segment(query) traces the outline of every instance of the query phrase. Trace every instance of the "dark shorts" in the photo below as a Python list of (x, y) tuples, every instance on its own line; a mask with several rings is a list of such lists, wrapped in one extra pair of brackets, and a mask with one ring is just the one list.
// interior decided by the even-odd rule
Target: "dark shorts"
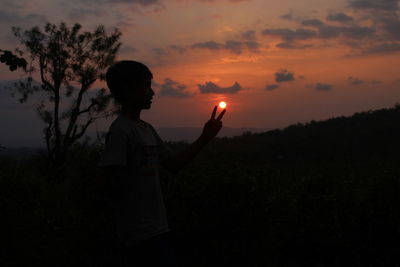
[(123, 267), (143, 266), (166, 267), (178, 267), (174, 249), (172, 243), (171, 233), (167, 232), (156, 236), (137, 245), (133, 246), (127, 246), (121, 248), (121, 258)]

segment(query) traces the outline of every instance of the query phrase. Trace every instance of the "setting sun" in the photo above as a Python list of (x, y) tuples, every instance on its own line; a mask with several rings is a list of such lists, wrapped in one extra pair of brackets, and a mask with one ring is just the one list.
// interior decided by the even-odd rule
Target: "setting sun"
[(226, 108), (227, 105), (226, 102), (222, 101), (219, 103), (219, 107), (223, 109)]

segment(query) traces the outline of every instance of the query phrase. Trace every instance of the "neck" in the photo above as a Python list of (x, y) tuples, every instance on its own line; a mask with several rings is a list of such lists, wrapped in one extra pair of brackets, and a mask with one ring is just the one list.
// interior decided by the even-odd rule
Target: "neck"
[(140, 119), (140, 115), (141, 111), (140, 109), (130, 108), (123, 106), (122, 105), (121, 114), (130, 118), (139, 120)]

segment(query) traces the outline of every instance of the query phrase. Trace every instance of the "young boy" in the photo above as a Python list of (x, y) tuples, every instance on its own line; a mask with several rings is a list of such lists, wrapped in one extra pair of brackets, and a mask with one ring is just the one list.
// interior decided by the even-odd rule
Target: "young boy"
[(211, 118), (205, 125), (200, 137), (183, 152), (177, 155), (172, 154), (164, 144), (152, 125), (140, 119), (141, 110), (150, 109), (154, 92), (151, 87), (152, 73), (144, 64), (134, 61), (119, 61), (108, 69), (106, 76), (107, 85), (112, 95), (121, 108), (117, 118), (112, 123), (106, 137), (106, 146), (99, 163), (104, 169), (106, 176), (109, 180), (112, 193), (112, 217), (114, 222), (116, 235), (121, 248), (122, 257), (125, 266), (176, 266), (174, 255), (168, 239), (168, 226), (159, 177), (159, 164), (171, 172), (176, 172), (193, 159), (200, 150), (211, 140), (215, 137), (222, 127), (222, 118), (226, 110), (224, 109), (217, 118), (215, 118), (217, 107), (214, 107)]

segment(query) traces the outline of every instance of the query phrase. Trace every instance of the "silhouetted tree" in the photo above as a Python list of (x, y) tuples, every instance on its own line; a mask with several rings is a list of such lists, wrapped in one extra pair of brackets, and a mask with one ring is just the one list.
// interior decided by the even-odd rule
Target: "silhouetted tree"
[(0, 57), (0, 62), (5, 64), (9, 66), (10, 71), (14, 71), (18, 68), (21, 68), (25, 70), (27, 66), (27, 61), (23, 58), (21, 58), (13, 54), (11, 51), (5, 50), (0, 49), (0, 53), (1, 51), (2, 53)]
[[(97, 80), (104, 80), (106, 70), (114, 61), (121, 44), (119, 40), (121, 33), (115, 28), (113, 33), (108, 36), (103, 25), (98, 26), (93, 32), (81, 32), (82, 25), (75, 23), (71, 29), (63, 22), (58, 26), (50, 23), (46, 24), (43, 31), (37, 26), (22, 32), (19, 27), (12, 27), (12, 31), (24, 47), (24, 51), (17, 47), (16, 52), (20, 56), (29, 55), (29, 66), (23, 69), (28, 76), (27, 82), (20, 82), (15, 89), (21, 94), (20, 103), (25, 102), (29, 96), (35, 93), (42, 93), (43, 98), (37, 108), (37, 112), (45, 124), (44, 133), (49, 158), (56, 166), (60, 166), (66, 157), (71, 145), (84, 135), (89, 126), (97, 119), (107, 117), (113, 114), (113, 110), (108, 108), (111, 100), (110, 96), (104, 87), (95, 93), (88, 90)], [(33, 83), (32, 73), (38, 72), (40, 83)]]

